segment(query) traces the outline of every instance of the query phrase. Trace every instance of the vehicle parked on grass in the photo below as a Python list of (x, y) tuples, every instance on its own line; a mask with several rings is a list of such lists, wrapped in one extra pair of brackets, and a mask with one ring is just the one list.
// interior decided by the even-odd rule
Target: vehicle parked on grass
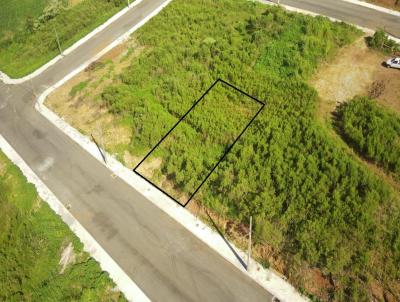
[(400, 69), (400, 57), (395, 57), (390, 59), (385, 62), (386, 67), (392, 68), (396, 68)]

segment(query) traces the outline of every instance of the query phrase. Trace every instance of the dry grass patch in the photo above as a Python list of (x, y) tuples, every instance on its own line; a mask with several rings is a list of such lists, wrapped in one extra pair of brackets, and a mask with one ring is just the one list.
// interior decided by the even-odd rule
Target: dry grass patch
[(0, 176), (3, 176), (7, 168), (7, 164), (5, 162), (1, 161), (0, 162)]
[(341, 49), (335, 59), (322, 65), (310, 82), (310, 83), (317, 91), (321, 99), (317, 113), (318, 117), (325, 119), (330, 118), (337, 105), (351, 99), (357, 95), (367, 95), (375, 98), (382, 104), (400, 113), (400, 71), (386, 68), (381, 64), (389, 57), (368, 48), (363, 37), (352, 44)]
[[(388, 57), (378, 52), (368, 48), (363, 37), (352, 44), (340, 50), (335, 59), (322, 65), (309, 83), (317, 90), (319, 97), (319, 101), (316, 114), (318, 118), (328, 123), (332, 120), (334, 111), (339, 104), (347, 101), (358, 95), (368, 95), (369, 97), (376, 98), (379, 103), (395, 111), (400, 112), (400, 70), (386, 68), (382, 64)], [(348, 150), (354, 158), (358, 158), (371, 171), (376, 175), (394, 188), (396, 192), (400, 192), (400, 183), (375, 164), (358, 156), (355, 151), (348, 146)], [(332, 131), (331, 134), (337, 139), (341, 139), (339, 135)]]
[(111, 152), (116, 153), (123, 159), (127, 159), (126, 163), (131, 163), (132, 159), (123, 154), (118, 154), (120, 149), (125, 148), (117, 148), (122, 145), (127, 146), (130, 142), (132, 135), (132, 131), (129, 127), (122, 125), (121, 121), (113, 115), (109, 113), (107, 109), (101, 102), (101, 94), (104, 88), (114, 82), (118, 82), (121, 71), (129, 65), (132, 58), (136, 57), (144, 50), (144, 46), (138, 46), (134, 39), (130, 39), (129, 41), (114, 48), (100, 59), (90, 65), (84, 70), (55, 91), (47, 98), (46, 105), (72, 126), (86, 135), (93, 135), (98, 142)]

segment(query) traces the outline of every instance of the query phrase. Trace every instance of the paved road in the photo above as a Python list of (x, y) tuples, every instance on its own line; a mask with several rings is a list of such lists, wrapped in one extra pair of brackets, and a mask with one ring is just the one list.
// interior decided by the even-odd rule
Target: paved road
[[(271, 301), (271, 295), (263, 288), (236, 268), (170, 217), (121, 180), (111, 178), (110, 171), (101, 164), (34, 110), (35, 97), (33, 93), (39, 94), (47, 87), (55, 83), (107, 45), (166, 0), (145, 0), (141, 4), (52, 67), (32, 81), (21, 85), (9, 86), (0, 83), (0, 132), (34, 171), (65, 205), (72, 204), (71, 212), (144, 292), (154, 301)], [(55, 161), (50, 168), (43, 170), (43, 163)]]
[[(63, 59), (30, 82), (19, 85), (9, 86), (0, 83), (0, 132), (5, 138), (63, 203), (72, 205), (72, 213), (148, 296), (155, 301), (270, 301), (271, 295), (195, 237), (189, 232), (120, 179), (112, 179), (110, 172), (75, 143), (34, 110), (35, 97), (102, 49), (166, 0), (144, 0), (142, 3)], [(347, 3), (332, 0), (296, 1), (282, 0), (286, 4), (320, 12), (327, 10), (330, 15), (366, 26), (365, 22), (369, 22), (362, 13), (350, 14), (351, 10), (366, 10), (355, 6), (348, 7)], [(54, 161), (51, 167), (43, 170), (43, 163)], [(372, 21), (374, 26), (379, 26), (379, 20)], [(390, 21), (392, 16), (379, 16)], [(354, 21), (345, 19), (357, 17)], [(395, 27), (392, 34), (398, 33)]]
[[(400, 17), (374, 10), (369, 8), (338, 0), (281, 0), (280, 3), (310, 11), (335, 18), (341, 20), (361, 26), (372, 29), (384, 28), (386, 32), (396, 37), (400, 38)], [(277, 2), (277, 0), (273, 0), (273, 2)]]

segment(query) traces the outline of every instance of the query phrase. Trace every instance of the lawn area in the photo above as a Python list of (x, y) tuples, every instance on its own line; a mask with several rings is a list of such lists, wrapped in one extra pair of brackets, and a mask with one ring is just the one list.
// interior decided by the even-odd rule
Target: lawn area
[(109, 1), (105, 0), (90, 0), (74, 1), (75, 5), (71, 5), (69, 1), (65, 0), (29, 1), (31, 0), (14, 1), (3, 1), (0, 5), (0, 70), (13, 78), (21, 77), (30, 73), (46, 63), (59, 54), (55, 31), (58, 35), (62, 49), (66, 49), (116, 13), (126, 5), (126, 1), (122, 0)]
[(29, 17), (36, 18), (40, 16), (43, 11), (49, 0), (11, 0), (7, 1), (2, 1), (0, 4), (0, 41), (6, 36), (10, 36), (14, 33), (20, 30), (23, 30), (25, 24), (25, 20)]
[(368, 159), (373, 161), (384, 168), (388, 173), (392, 173), (397, 180), (400, 180), (400, 116), (377, 104), (376, 101), (367, 97), (358, 97), (339, 106), (337, 112), (337, 125), (339, 131), (349, 143), (361, 154)]
[[(220, 228), (228, 230), (234, 225), (245, 231), (251, 214), (255, 223), (255, 248), (265, 252), (257, 258), (263, 263), (280, 271), (299, 289), (322, 301), (366, 301), (374, 298), (400, 300), (400, 232), (399, 228), (400, 210), (399, 193), (360, 162), (336, 138), (331, 136), (315, 117), (318, 94), (308, 83), (320, 64), (335, 57), (341, 48), (352, 43), (363, 34), (355, 28), (343, 23), (334, 23), (325, 18), (289, 13), (282, 9), (244, 0), (176, 0), (134, 34), (127, 51), (120, 60), (108, 59), (98, 63), (98, 69), (85, 71), (62, 90), (65, 97), (49, 97), (51, 109), (63, 108), (63, 117), (88, 135), (99, 120), (104, 121), (104, 144), (128, 165), (143, 157), (216, 79), (221, 78), (267, 104), (264, 109), (198, 193), (195, 202), (220, 217), (225, 224)], [(232, 111), (216, 106), (212, 114), (198, 115), (195, 122), (186, 124), (179, 140), (188, 142), (197, 137), (199, 143), (166, 144), (148, 167), (155, 180), (164, 181), (164, 186), (188, 195), (192, 188), (190, 171), (200, 171), (227, 146), (228, 140), (212, 139), (216, 132), (223, 131), (228, 139), (235, 130)], [(214, 115), (229, 122), (215, 125)], [(115, 133), (124, 133), (123, 140)]]
[[(99, 265), (88, 253), (84, 252), (82, 244), (79, 240), (50, 208), (47, 204), (40, 199), (33, 185), (27, 183), (20, 170), (7, 159), (4, 154), (0, 151), (0, 301), (127, 301), (120, 292), (114, 290), (115, 284), (109, 279), (108, 274), (102, 271)], [(65, 261), (60, 263), (63, 254)]]

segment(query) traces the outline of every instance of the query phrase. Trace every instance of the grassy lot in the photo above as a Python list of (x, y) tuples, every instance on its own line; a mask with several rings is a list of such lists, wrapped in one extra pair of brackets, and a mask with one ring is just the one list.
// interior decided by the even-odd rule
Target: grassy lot
[[(142, 157), (190, 107), (217, 78), (222, 78), (266, 103), (266, 107), (196, 197), (196, 201), (216, 214), (229, 225), (236, 224), (245, 230), (250, 215), (254, 217), (256, 246), (265, 251), (262, 262), (273, 266), (286, 275), (294, 285), (322, 301), (366, 301), (375, 297), (383, 300), (383, 296), (400, 300), (400, 232), (397, 222), (400, 218), (399, 194), (362, 164), (314, 118), (318, 95), (307, 83), (320, 63), (333, 58), (340, 48), (351, 43), (362, 35), (357, 29), (342, 23), (332, 23), (326, 18), (287, 13), (283, 10), (248, 1), (220, 0), (185, 1), (176, 0), (134, 35), (137, 45), (127, 53), (136, 53), (129, 66), (121, 71), (119, 62), (100, 64), (101, 77), (89, 77), (100, 71), (88, 71), (78, 77), (85, 81), (76, 83), (70, 94), (59, 102), (67, 105), (77, 128), (90, 119), (94, 124), (101, 114), (107, 117), (103, 119), (111, 128), (105, 128), (106, 146), (124, 159), (127, 152), (135, 159)], [(201, 138), (206, 141), (222, 128), (213, 129), (214, 120), (210, 114), (203, 114), (182, 134), (188, 143), (174, 145), (173, 141), (158, 154), (159, 160), (153, 160), (151, 169), (155, 180), (160, 180), (159, 172), (164, 178), (163, 187), (189, 194), (193, 177), (187, 171), (201, 171), (211, 158), (217, 157), (217, 151), (227, 146), (225, 141), (214, 140), (215, 146), (203, 152), (198, 148), (199, 142), (189, 143), (191, 139)], [(219, 108), (213, 114), (223, 120), (230, 120), (232, 111)], [(122, 127), (130, 132), (121, 142), (114, 131)], [(227, 123), (223, 131), (229, 135), (235, 131), (234, 123)]]
[[(33, 185), (27, 183), (20, 170), (15, 166), (0, 151), (0, 301), (126, 301), (122, 294), (117, 291), (112, 290), (115, 286), (106, 273), (101, 270), (98, 263), (85, 252), (80, 241), (51, 209), (39, 198)], [(64, 269), (59, 263), (62, 254), (70, 244), (73, 249)]]
[(36, 18), (40, 16), (44, 8), (50, 0), (11, 0), (7, 1), (2, 1), (0, 4), (0, 41), (6, 36), (10, 36), (14, 33), (19, 30), (23, 30), (25, 23), (26, 18), (31, 17)]
[[(3, 37), (0, 41), (0, 69), (11, 77), (16, 78), (21, 77), (32, 72), (59, 54), (55, 33), (57, 31), (62, 49), (66, 49), (78, 40), (105, 21), (126, 5), (126, 1), (120, 0), (111, 1), (105, 0), (83, 0), (77, 4), (72, 6), (68, 5), (69, 1), (57, 0), (48, 2), (52, 6), (42, 11), (47, 1), (26, 1), (20, 1), (4, 2), (1, 6), (8, 7), (5, 9), (8, 17), (0, 20), (1, 30)], [(35, 8), (27, 10), (30, 6)]]
[(393, 173), (396, 178), (400, 180), (400, 116), (377, 104), (375, 100), (372, 100), (366, 97), (356, 97), (351, 101), (343, 104), (338, 108), (337, 115), (337, 125), (339, 131), (349, 143), (357, 149), (357, 151), (367, 158), (377, 163), (387, 171)]
[(398, 0), (367, 0), (367, 2), (369, 2), (373, 4), (381, 6), (400, 11), (400, 1)]

